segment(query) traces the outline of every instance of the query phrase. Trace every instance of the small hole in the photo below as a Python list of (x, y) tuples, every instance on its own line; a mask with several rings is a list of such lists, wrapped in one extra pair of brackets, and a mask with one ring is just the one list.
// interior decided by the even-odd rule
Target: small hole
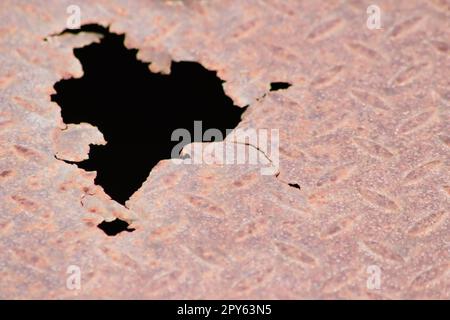
[(290, 83), (284, 82), (273, 82), (269, 85), (271, 85), (271, 87), (270, 91), (274, 91), (286, 89), (290, 87), (291, 85)]
[(99, 228), (105, 232), (108, 236), (114, 236), (121, 232), (125, 231), (130, 232), (135, 231), (135, 229), (133, 228), (128, 228), (130, 224), (120, 219), (116, 218), (115, 220), (109, 222), (105, 221), (101, 222), (98, 226), (98, 228)]
[(300, 190), (301, 190), (301, 188), (299, 184), (295, 183), (289, 183), (288, 185), (291, 187), (296, 188)]

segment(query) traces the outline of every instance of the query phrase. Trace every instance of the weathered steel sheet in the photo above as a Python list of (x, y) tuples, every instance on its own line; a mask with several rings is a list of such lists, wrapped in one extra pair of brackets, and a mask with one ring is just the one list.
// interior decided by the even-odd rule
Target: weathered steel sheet
[[(0, 2), (0, 298), (288, 298), (450, 298), (450, 3), (446, 0), (412, 1), (376, 1), (381, 10), (381, 30), (366, 27), (367, 7), (375, 1), (219, 0), (215, 1), (76, 1), (81, 9), (81, 22), (110, 25), (112, 31), (126, 34), (126, 46), (139, 49), (138, 58), (152, 62), (150, 70), (169, 73), (170, 61), (193, 60), (218, 73), (227, 94), (240, 106), (250, 105), (238, 128), (274, 128), (280, 130), (279, 175), (262, 175), (256, 165), (177, 165), (166, 159), (156, 166), (140, 190), (128, 202), (126, 208), (110, 200), (94, 182), (95, 175), (55, 158), (78, 161), (87, 157), (89, 143), (105, 143), (99, 130), (89, 125), (64, 125), (58, 104), (50, 102), (53, 84), (63, 78), (83, 76), (81, 66), (71, 50), (97, 40), (94, 34), (53, 36), (66, 28), (67, 8), (73, 1), (29, 1), (4, 0)], [(95, 225), (119, 216), (137, 230), (108, 237)], [(72, 265), (81, 272), (80, 289), (68, 285)], [(269, 93), (271, 81), (291, 82), (289, 89)], [(379, 289), (370, 286), (372, 272), (381, 271)], [(299, 184), (301, 190), (287, 184)]]

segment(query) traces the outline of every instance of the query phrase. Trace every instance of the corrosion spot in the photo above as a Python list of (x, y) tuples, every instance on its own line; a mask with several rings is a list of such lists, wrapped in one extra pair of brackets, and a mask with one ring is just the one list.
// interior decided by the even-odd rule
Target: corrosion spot
[(5, 170), (0, 172), (0, 177), (5, 178), (11, 175), (12, 173), (12, 171), (10, 170)]

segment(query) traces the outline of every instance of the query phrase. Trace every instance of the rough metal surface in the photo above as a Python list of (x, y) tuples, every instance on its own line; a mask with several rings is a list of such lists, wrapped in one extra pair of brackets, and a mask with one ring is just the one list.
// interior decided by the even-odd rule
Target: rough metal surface
[[(71, 49), (97, 40), (93, 34), (66, 35), (42, 40), (66, 28), (67, 6), (75, 1), (28, 1), (4, 0), (0, 2), (0, 298), (389, 298), (450, 298), (450, 88), (450, 4), (448, 0), (410, 1), (295, 1), (277, 0), (227, 1), (76, 1), (82, 11), (82, 23), (110, 25), (113, 32), (126, 33), (126, 46), (139, 49), (138, 58), (151, 62), (151, 71), (168, 72), (171, 60), (198, 60), (225, 80), (225, 91), (239, 106), (250, 105), (239, 128), (280, 128), (280, 175), (263, 177), (255, 165), (178, 165), (162, 160), (125, 208), (110, 200), (93, 182), (95, 175), (54, 158), (78, 161), (86, 157), (89, 143), (105, 144), (101, 133), (91, 125), (65, 126), (60, 116), (60, 107), (50, 101), (53, 84), (62, 78), (81, 77), (82, 69)], [(108, 237), (95, 225), (119, 217), (130, 222), (135, 230)], [(373, 3), (382, 9), (382, 30), (368, 30), (366, 8)], [(72, 264), (81, 267), (81, 290), (66, 288), (67, 268)], [(381, 268), (381, 288), (375, 291), (367, 287), (368, 265)], [(288, 90), (268, 92), (273, 81), (285, 81), (293, 84)], [(287, 183), (299, 183), (301, 190), (289, 187)]]

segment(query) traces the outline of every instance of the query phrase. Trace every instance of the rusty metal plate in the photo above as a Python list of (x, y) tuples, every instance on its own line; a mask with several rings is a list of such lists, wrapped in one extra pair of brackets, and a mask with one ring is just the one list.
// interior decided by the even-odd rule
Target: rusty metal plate
[[(71, 50), (98, 40), (94, 34), (52, 36), (66, 29), (70, 1), (30, 1), (2, 0), (0, 10), (0, 298), (24, 299), (99, 298), (242, 298), (263, 299), (336, 298), (381, 299), (450, 299), (450, 4), (448, 0), (334, 1), (256, 0), (184, 1), (78, 1), (82, 24), (95, 23), (110, 27), (113, 32), (126, 34), (126, 47), (139, 49), (138, 58), (151, 63), (151, 71), (168, 73), (171, 61), (197, 61), (210, 70), (217, 70), (226, 92), (239, 107), (249, 105), (238, 128), (260, 128), (279, 129), (279, 173), (262, 176), (259, 165), (177, 165), (167, 159), (158, 163), (144, 184), (123, 207), (110, 199), (94, 181), (94, 175), (55, 158), (76, 161), (86, 159), (90, 144), (105, 144), (101, 132), (91, 125), (64, 125), (58, 105), (50, 101), (54, 83), (64, 78), (83, 76), (81, 65)], [(109, 237), (96, 226), (105, 219), (110, 221), (118, 217), (129, 222), (137, 230)], [(375, 4), (380, 10), (381, 28), (369, 28), (367, 8)], [(292, 83), (287, 90), (269, 91), (271, 81)], [(69, 285), (76, 271), (80, 277), (77, 287)]]

